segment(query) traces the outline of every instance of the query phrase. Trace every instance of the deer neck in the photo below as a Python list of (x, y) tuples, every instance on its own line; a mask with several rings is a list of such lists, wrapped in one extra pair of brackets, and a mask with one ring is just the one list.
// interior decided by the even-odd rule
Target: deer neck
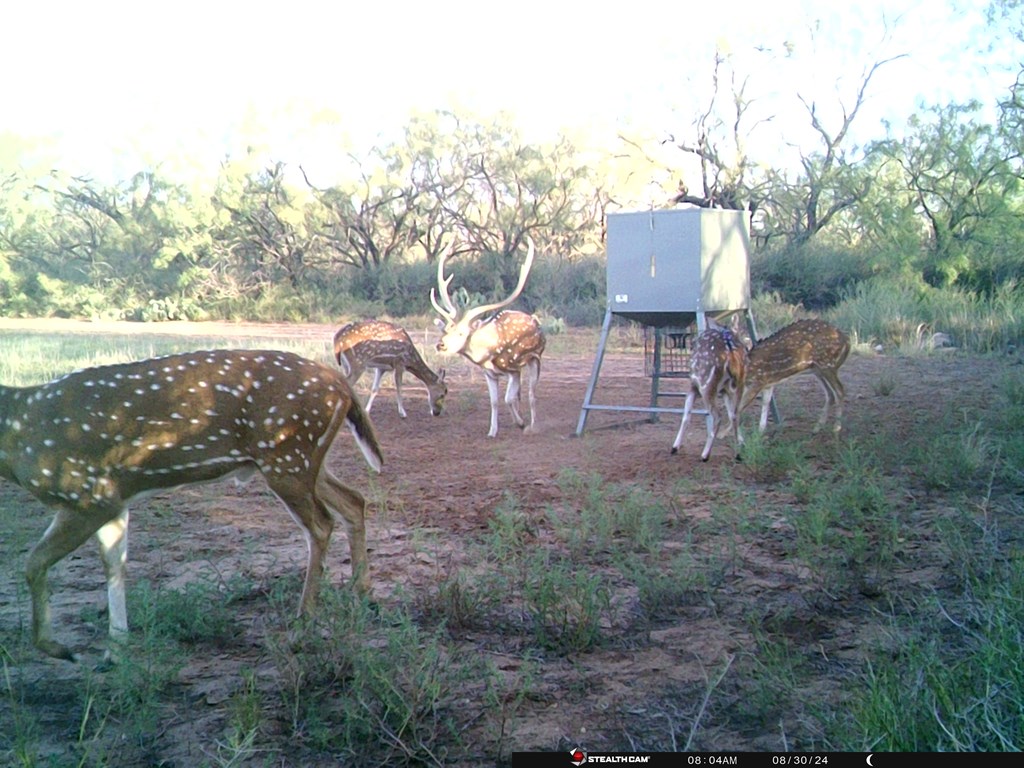
[(497, 349), (501, 347), (505, 340), (495, 317), (484, 322), (469, 335), (463, 348), (461, 354), (475, 364), (485, 366), (494, 356)]
[(438, 382), (438, 376), (425, 362), (415, 350), (406, 365), (406, 370), (429, 386)]

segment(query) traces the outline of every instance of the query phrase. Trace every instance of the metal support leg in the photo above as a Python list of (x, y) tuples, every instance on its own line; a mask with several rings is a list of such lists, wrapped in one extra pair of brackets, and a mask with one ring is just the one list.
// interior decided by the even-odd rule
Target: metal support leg
[[(652, 409), (658, 406), (658, 402), (660, 385), (660, 379), (662, 364), (661, 354), (662, 338), (662, 329), (655, 326), (654, 330), (653, 371), (651, 378), (651, 392), (650, 405)], [(648, 418), (649, 423), (658, 423), (658, 413), (652, 410), (649, 420)]]
[(584, 401), (579, 418), (575, 436), (579, 436), (583, 434), (588, 413), (592, 404), (593, 397), (604, 355), (612, 318), (612, 313), (610, 305), (606, 310), (591, 378), (586, 391)]

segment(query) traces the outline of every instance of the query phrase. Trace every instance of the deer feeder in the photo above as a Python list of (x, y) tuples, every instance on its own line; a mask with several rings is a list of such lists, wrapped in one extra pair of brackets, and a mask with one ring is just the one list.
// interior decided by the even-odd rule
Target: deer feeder
[[(707, 318), (720, 322), (732, 315), (741, 314), (752, 338), (756, 338), (750, 306), (749, 245), (749, 212), (737, 210), (691, 208), (618, 213), (607, 215), (606, 250), (607, 307), (591, 379), (580, 415), (576, 435), (582, 434), (589, 410), (639, 411), (652, 414), (650, 420), (655, 421), (659, 412), (682, 413), (683, 408), (658, 405), (661, 397), (685, 397), (685, 393), (659, 391), (661, 378), (689, 377), (689, 340), (707, 326)], [(613, 316), (643, 325), (645, 346), (645, 374), (652, 379), (650, 405), (642, 406), (594, 404), (593, 400)]]

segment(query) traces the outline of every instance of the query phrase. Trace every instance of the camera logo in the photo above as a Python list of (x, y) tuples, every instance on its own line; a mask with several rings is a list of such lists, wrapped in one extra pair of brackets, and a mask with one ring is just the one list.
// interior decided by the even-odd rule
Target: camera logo
[(569, 753), (571, 765), (580, 766), (587, 762), (587, 756), (585, 752), (578, 747)]

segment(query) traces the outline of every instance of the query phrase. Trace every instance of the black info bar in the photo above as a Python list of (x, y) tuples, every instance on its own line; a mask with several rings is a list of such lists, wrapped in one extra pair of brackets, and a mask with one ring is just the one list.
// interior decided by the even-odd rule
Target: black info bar
[(610, 765), (685, 768), (715, 768), (732, 766), (740, 768), (902, 768), (914, 757), (926, 757), (929, 767), (980, 765), (983, 767), (1018, 764), (1020, 754), (1004, 753), (967, 754), (961, 753), (901, 753), (799, 752), (691, 752), (685, 753), (639, 752), (633, 753), (589, 752), (581, 747), (570, 751), (552, 752), (515, 752), (512, 756), (512, 768), (567, 768), (573, 766), (593, 766)]

